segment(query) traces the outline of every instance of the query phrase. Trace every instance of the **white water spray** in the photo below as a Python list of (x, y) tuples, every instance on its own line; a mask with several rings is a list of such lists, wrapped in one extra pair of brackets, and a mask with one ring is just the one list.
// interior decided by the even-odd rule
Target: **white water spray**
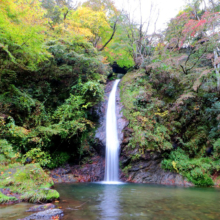
[(108, 183), (114, 183), (118, 182), (119, 178), (119, 171), (118, 173), (119, 167), (119, 143), (117, 129), (116, 108), (116, 93), (118, 84), (120, 80), (116, 80), (114, 83), (112, 90), (109, 97), (108, 104), (106, 120), (106, 152), (105, 173), (105, 181)]

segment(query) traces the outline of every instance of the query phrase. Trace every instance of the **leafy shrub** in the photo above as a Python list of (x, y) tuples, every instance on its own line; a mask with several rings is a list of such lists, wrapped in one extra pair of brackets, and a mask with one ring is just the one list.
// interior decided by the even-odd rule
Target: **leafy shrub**
[(209, 186), (213, 185), (213, 181), (209, 174), (204, 173), (205, 171), (198, 167), (196, 167), (196, 168), (192, 170), (188, 173), (187, 172), (186, 176), (188, 179), (190, 181), (196, 185), (201, 186)]
[(220, 154), (220, 138), (218, 138), (213, 145), (214, 149), (214, 156), (215, 158), (219, 158)]
[(47, 164), (47, 167), (51, 169), (61, 166), (67, 162), (69, 160), (70, 156), (67, 152), (56, 152), (51, 155), (52, 158), (49, 164)]
[[(95, 127), (96, 118), (91, 116), (91, 108), (103, 99), (104, 93), (104, 85), (106, 78), (106, 66), (101, 62), (102, 58), (93, 45), (83, 38), (74, 36), (71, 40), (63, 39), (51, 40), (43, 45), (48, 51), (48, 59), (36, 64), (36, 69), (32, 70), (31, 74), (35, 74), (36, 78), (31, 77), (26, 77), (26, 70), (16, 67), (15, 76), (11, 74), (7, 74), (9, 83), (2, 86), (2, 93), (0, 93), (0, 103), (5, 103), (0, 106), (0, 111), (3, 115), (0, 119), (0, 139), (7, 139), (8, 143), (12, 144), (16, 151), (25, 154), (22, 160), (23, 164), (28, 157), (33, 161), (41, 164), (41, 166), (46, 166), (50, 161), (50, 155), (46, 152), (40, 152), (40, 149), (47, 149), (44, 151), (53, 152), (54, 146), (58, 151), (63, 150), (57, 143), (63, 142), (67, 150), (72, 145), (76, 146), (71, 153), (77, 153), (79, 148), (81, 147), (82, 139), (89, 131)], [(8, 68), (10, 72), (15, 69), (14, 65), (3, 68), (4, 73)], [(3, 57), (2, 60), (7, 61), (8, 57)], [(5, 155), (1, 154), (2, 162)], [(55, 162), (55, 164), (63, 164), (60, 162)], [(53, 167), (57, 165), (50, 165)]]
[(124, 174), (128, 177), (129, 170), (133, 167), (131, 165), (127, 165), (126, 168), (125, 166), (123, 170), (122, 170)]
[(11, 201), (15, 201), (18, 199), (16, 198), (11, 196), (7, 196), (2, 193), (1, 192), (0, 190), (0, 204), (3, 204)]
[(158, 123), (159, 119), (161, 121), (168, 115), (168, 111), (163, 111), (161, 114), (159, 108), (162, 108), (164, 104), (161, 100), (152, 98), (153, 91), (151, 86), (145, 76), (141, 71), (127, 73), (123, 78), (120, 85), (122, 93), (121, 94), (121, 99), (125, 108), (123, 112), (124, 116), (130, 121), (130, 126), (134, 131), (130, 139), (129, 144), (132, 148), (139, 148), (139, 151), (143, 153), (147, 150), (151, 150), (161, 152), (172, 149), (172, 145), (170, 141), (170, 133), (171, 133), (167, 127), (161, 123)]
[(206, 157), (194, 158), (190, 159), (188, 155), (185, 152), (185, 151), (180, 148), (176, 149), (178, 150), (173, 151), (169, 154), (168, 159), (164, 159), (162, 162), (162, 167), (169, 170), (180, 173), (182, 175), (188, 178), (188, 180), (195, 184), (196, 185), (205, 186), (209, 186), (213, 185), (213, 181), (211, 177), (211, 175), (214, 171), (219, 170), (220, 170), (220, 161), (214, 161), (210, 158)]
[(11, 163), (13, 158), (14, 159), (18, 157), (19, 157), (19, 153), (16, 154), (13, 149), (12, 145), (6, 140), (4, 139), (0, 139), (0, 163), (8, 162), (10, 161)]
[(33, 163), (39, 163), (40, 165), (45, 167), (45, 166), (51, 162), (51, 158), (48, 152), (45, 152), (43, 151), (39, 148), (34, 148), (32, 149), (25, 154), (22, 159), (22, 163), (25, 163), (28, 159)]

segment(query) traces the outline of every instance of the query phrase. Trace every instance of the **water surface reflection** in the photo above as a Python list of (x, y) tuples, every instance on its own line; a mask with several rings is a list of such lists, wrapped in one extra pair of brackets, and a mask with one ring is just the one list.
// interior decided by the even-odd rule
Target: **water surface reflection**
[(101, 219), (112, 220), (112, 219), (116, 220), (120, 220), (120, 213), (121, 207), (120, 203), (121, 187), (118, 187), (118, 185), (104, 185), (101, 195), (100, 193), (99, 195), (101, 202), (99, 206), (101, 213)]
[[(136, 219), (157, 220), (175, 220), (192, 219), (197, 220), (220, 219), (220, 208), (219, 204), (220, 190), (215, 188), (188, 188), (170, 187), (154, 185), (140, 184), (121, 184), (117, 185), (95, 184), (85, 183), (87, 184), (59, 184), (54, 187), (59, 191), (61, 198), (60, 203), (57, 205), (64, 210), (65, 215), (63, 220), (128, 220)], [(13, 217), (12, 215), (8, 218), (10, 211), (13, 212), (13, 206), (8, 207), (0, 207), (0, 219), (7, 219), (14, 220), (20, 218), (19, 214)], [(25, 211), (19, 206), (19, 212), (22, 213), (21, 217), (24, 217)]]
[[(70, 185), (60, 184), (55, 187), (61, 194), (61, 200), (69, 199), (83, 205), (77, 210), (67, 211), (64, 220), (70, 220), (74, 219), (81, 220), (95, 220), (99, 219), (104, 220), (119, 220), (142, 219), (156, 220), (185, 219), (195, 219), (199, 220), (216, 219), (220, 219), (219, 201), (220, 191), (219, 189), (211, 188), (189, 188), (171, 187), (154, 185), (140, 184), (121, 184), (117, 185), (95, 184), (74, 184)], [(62, 200), (60, 204), (65, 208), (66, 204)]]

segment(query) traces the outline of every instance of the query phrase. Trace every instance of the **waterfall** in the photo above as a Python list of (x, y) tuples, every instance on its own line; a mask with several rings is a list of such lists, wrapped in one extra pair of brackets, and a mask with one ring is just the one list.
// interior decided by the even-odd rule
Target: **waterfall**
[(106, 151), (105, 172), (105, 181), (108, 183), (113, 183), (118, 181), (119, 179), (119, 171), (118, 173), (119, 167), (119, 143), (117, 129), (116, 108), (116, 93), (118, 84), (120, 80), (116, 80), (114, 83), (112, 90), (109, 97), (108, 104), (106, 120)]

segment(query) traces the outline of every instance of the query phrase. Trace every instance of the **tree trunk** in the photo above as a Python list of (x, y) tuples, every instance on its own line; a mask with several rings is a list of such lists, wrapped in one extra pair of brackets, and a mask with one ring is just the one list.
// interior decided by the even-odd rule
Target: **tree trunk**
[(219, 74), (220, 68), (220, 64), (218, 63), (219, 64), (215, 64), (215, 62), (218, 58), (218, 55), (220, 51), (218, 47), (217, 47), (215, 51), (214, 49), (214, 66), (216, 74), (217, 82), (217, 91), (220, 91), (220, 72)]

